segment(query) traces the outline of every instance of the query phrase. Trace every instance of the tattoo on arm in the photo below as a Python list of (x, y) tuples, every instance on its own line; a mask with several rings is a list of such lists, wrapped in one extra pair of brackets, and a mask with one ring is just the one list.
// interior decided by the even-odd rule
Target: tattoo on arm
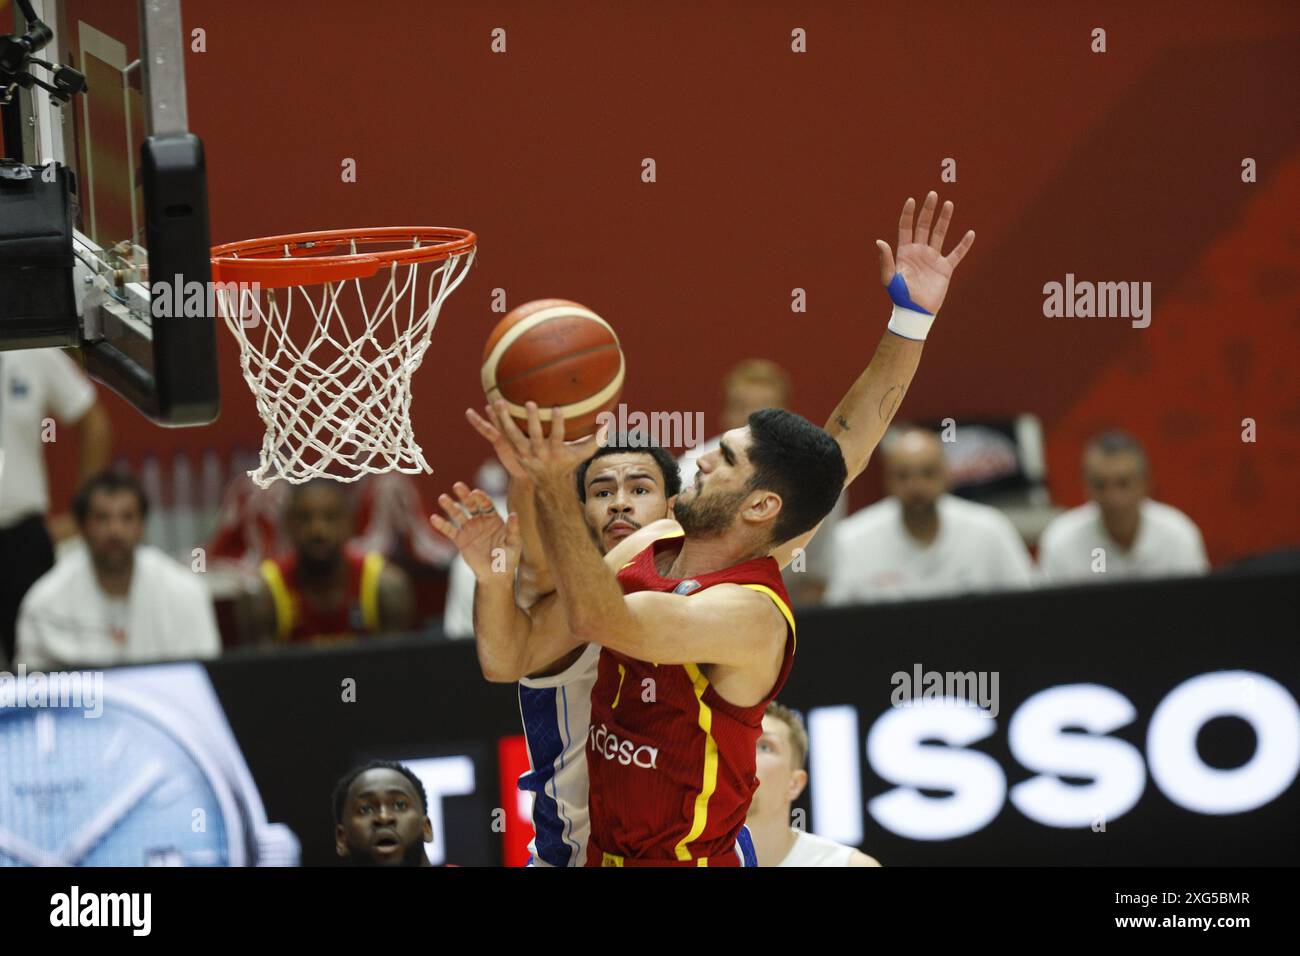
[(851, 430), (847, 419), (842, 415), (837, 415), (835, 421), (844, 431)]
[(906, 389), (902, 384), (889, 387), (879, 404), (879, 414), (882, 421), (890, 421), (900, 405)]

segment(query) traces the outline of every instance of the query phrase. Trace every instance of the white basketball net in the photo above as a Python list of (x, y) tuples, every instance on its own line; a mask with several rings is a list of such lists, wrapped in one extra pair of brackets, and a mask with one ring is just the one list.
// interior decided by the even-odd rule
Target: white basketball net
[(385, 264), (374, 277), (258, 291), (219, 289), (220, 312), (241, 346), (241, 368), (266, 427), (259, 468), (247, 474), (262, 489), (281, 479), (296, 484), (323, 477), (350, 483), (368, 474), (396, 471), (411, 474), (432, 472), (415, 440), (411, 421), (412, 377), (421, 364), (444, 300), (464, 279), (474, 258), (474, 249), (441, 261)]

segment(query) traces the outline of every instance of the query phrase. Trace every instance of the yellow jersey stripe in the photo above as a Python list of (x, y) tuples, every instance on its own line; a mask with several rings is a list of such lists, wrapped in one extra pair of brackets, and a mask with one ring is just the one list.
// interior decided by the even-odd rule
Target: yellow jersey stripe
[(379, 607), (379, 582), (385, 561), (379, 552), (369, 552), (364, 556), (360, 584), (360, 603), (364, 628), (370, 631), (378, 631), (380, 626)]
[(287, 641), (293, 629), (294, 623), (294, 600), (285, 582), (278, 566), (274, 561), (268, 559), (261, 562), (261, 572), (270, 590), (276, 613), (277, 637), (279, 641)]
[(685, 663), (684, 668), (693, 685), (699, 708), (698, 723), (705, 734), (705, 756), (702, 786), (696, 797), (691, 830), (676, 844), (675, 853), (678, 860), (689, 861), (692, 856), (687, 845), (697, 839), (706, 828), (708, 815), (708, 804), (717, 787), (718, 751), (716, 741), (711, 733), (712, 710), (703, 700), (703, 695), (710, 683), (697, 665)]
[(621, 691), (626, 674), (626, 669), (622, 664), (618, 664), (618, 668), (620, 677), (619, 684), (616, 692), (616, 696), (611, 706), (611, 709), (616, 709), (621, 697)]
[(774, 603), (786, 619), (790, 629), (792, 638), (794, 638), (797, 646), (796, 627), (792, 611), (776, 592), (766, 586), (757, 584), (744, 584), (740, 586), (766, 594)]

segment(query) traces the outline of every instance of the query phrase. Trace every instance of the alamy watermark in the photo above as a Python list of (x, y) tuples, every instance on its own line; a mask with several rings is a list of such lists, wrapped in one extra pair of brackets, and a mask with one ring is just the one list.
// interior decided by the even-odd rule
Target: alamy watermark
[(206, 317), (229, 316), (238, 319), (244, 328), (255, 327), (260, 322), (261, 310), (257, 307), (261, 293), (261, 283), (185, 281), (183, 275), (175, 274), (174, 281), (156, 280), (150, 282), (151, 312), (154, 319), (189, 317)]
[(704, 443), (704, 416), (702, 412), (653, 412), (629, 411), (625, 403), (619, 403), (616, 412), (602, 411), (597, 417), (597, 427), (608, 427), (610, 438), (617, 437), (628, 447), (636, 448), (657, 446), (663, 448), (694, 448)]
[(911, 707), (915, 706), (961, 708), (976, 706), (990, 719), (997, 718), (999, 711), (999, 671), (940, 672), (923, 670), (922, 664), (917, 662), (911, 672), (897, 671), (890, 678), (895, 690), (891, 693), (891, 704), (895, 707)]
[(7, 709), (42, 709), (46, 708), (83, 709), (85, 718), (99, 718), (103, 712), (103, 671), (39, 672), (28, 674), (26, 666), (20, 663), (16, 674), (0, 670), (0, 711)]
[(1151, 282), (1104, 282), (1076, 281), (1073, 273), (1067, 273), (1064, 283), (1052, 281), (1043, 286), (1044, 301), (1043, 315), (1050, 318), (1063, 317), (1071, 318), (1110, 317), (1129, 318), (1133, 328), (1146, 328), (1152, 323)]

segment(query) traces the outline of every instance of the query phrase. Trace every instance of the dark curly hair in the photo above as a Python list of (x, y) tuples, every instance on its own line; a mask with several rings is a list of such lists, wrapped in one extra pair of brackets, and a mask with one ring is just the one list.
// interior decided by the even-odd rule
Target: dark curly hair
[(671, 498), (678, 494), (681, 488), (680, 469), (675, 459), (663, 448), (652, 443), (639, 433), (634, 432), (625, 435), (609, 436), (606, 444), (598, 449), (593, 456), (579, 466), (576, 473), (577, 488), (580, 501), (586, 502), (585, 479), (591, 464), (599, 458), (608, 455), (626, 453), (641, 453), (651, 455), (662, 472), (665, 497)]
[(427, 794), (421, 781), (409, 768), (398, 762), (379, 760), (373, 760), (348, 771), (337, 783), (333, 792), (333, 802), (334, 820), (336, 824), (341, 823), (348, 792), (355, 779), (366, 772), (377, 769), (385, 769), (395, 771), (405, 776), (419, 795), (422, 810), (427, 817), (428, 805)]
[(764, 409), (750, 414), (748, 421), (752, 441), (747, 455), (755, 470), (749, 484), (749, 490), (770, 490), (781, 496), (782, 508), (773, 527), (773, 541), (777, 543), (788, 541), (814, 528), (833, 508), (844, 487), (847, 471), (842, 452), (838, 444), (828, 433), (797, 414), (782, 409)]

